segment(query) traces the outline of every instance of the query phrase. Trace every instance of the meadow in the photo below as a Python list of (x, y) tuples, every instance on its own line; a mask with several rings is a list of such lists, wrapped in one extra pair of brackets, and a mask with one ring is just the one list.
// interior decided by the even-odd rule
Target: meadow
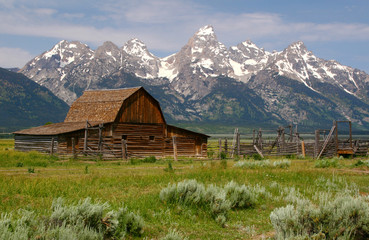
[[(201, 159), (181, 158), (176, 162), (169, 158), (163, 159), (132, 159), (128, 161), (84, 161), (69, 159), (60, 160), (57, 156), (49, 156), (34, 152), (26, 153), (13, 151), (14, 140), (0, 139), (0, 211), (3, 220), (5, 215), (17, 220), (22, 217), (22, 209), (33, 212), (37, 218), (44, 219), (51, 214), (53, 201), (61, 197), (67, 205), (73, 205), (90, 197), (92, 203), (100, 204), (107, 203), (110, 209), (117, 210), (123, 206), (143, 218), (144, 224), (141, 235), (126, 235), (128, 239), (263, 239), (277, 237), (279, 231), (271, 219), (277, 213), (276, 209), (296, 204), (300, 201), (308, 200), (314, 205), (319, 205), (323, 195), (329, 202), (341, 196), (363, 197), (365, 204), (368, 204), (369, 187), (368, 182), (369, 168), (365, 158), (324, 160), (320, 162), (306, 158), (256, 160), (250, 159)], [(163, 200), (161, 191), (170, 187), (180, 189), (179, 184), (194, 179), (207, 194), (211, 191), (223, 191), (230, 182), (235, 183), (252, 193), (253, 203), (245, 207), (233, 207), (226, 211), (226, 219), (221, 225), (210, 212), (206, 202), (195, 199)], [(172, 233), (172, 238), (168, 237), (168, 233)], [(0, 222), (0, 237), (2, 227)]]

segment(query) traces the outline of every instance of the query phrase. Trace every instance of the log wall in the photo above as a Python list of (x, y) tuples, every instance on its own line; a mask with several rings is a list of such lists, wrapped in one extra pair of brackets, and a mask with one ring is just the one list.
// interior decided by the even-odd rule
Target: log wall
[[(15, 150), (20, 151), (36, 151), (40, 152), (51, 153), (51, 152), (56, 153), (58, 150), (58, 137), (56, 136), (47, 136), (39, 135), (41, 136), (23, 135), (15, 135)], [(52, 147), (53, 145), (53, 149), (51, 149)]]
[[(172, 132), (171, 137), (167, 136), (166, 124), (131, 124), (115, 123), (106, 125), (100, 130), (96, 127), (88, 129), (86, 145), (85, 147), (85, 129), (80, 130), (70, 133), (61, 134), (56, 136), (44, 136), (16, 135), (15, 149), (22, 151), (35, 151), (51, 153), (52, 137), (54, 137), (54, 144), (53, 153), (66, 157), (91, 158), (113, 159), (120, 158), (124, 158), (122, 154), (123, 150), (122, 147), (126, 146), (127, 157), (144, 157), (151, 156), (162, 157), (174, 155), (173, 136), (176, 136), (177, 156), (207, 156), (207, 138), (203, 139), (202, 135), (197, 135), (191, 132), (186, 135), (184, 130), (182, 134), (176, 134)], [(126, 145), (121, 141), (125, 140)]]

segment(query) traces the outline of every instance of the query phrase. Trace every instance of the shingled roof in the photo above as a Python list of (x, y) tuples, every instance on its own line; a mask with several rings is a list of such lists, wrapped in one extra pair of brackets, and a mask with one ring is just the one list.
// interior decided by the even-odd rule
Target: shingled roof
[(124, 101), (137, 91), (143, 87), (136, 87), (134, 88), (130, 88), (110, 90), (89, 90), (84, 92), (82, 96), (77, 99), (72, 105), (66, 117), (64, 122), (82, 122), (87, 120), (93, 122), (114, 122), (121, 107)]

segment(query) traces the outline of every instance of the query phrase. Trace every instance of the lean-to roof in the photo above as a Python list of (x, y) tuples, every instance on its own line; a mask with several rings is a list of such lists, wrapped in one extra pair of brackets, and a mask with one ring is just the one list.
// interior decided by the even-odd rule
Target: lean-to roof
[[(14, 134), (35, 135), (56, 135), (75, 131), (83, 129), (86, 127), (86, 121), (84, 122), (67, 122), (57, 123), (41, 126), (14, 132)], [(97, 126), (97, 125), (102, 122), (89, 122), (91, 126)]]

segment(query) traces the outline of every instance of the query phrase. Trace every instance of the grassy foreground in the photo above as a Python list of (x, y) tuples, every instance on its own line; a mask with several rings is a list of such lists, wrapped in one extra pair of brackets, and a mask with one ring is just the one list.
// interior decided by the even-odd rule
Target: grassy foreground
[[(117, 161), (112, 162), (67, 160), (62, 161), (57, 158), (34, 153), (22, 153), (13, 151), (13, 140), (0, 140), (0, 213), (12, 213), (16, 218), (18, 209), (32, 210), (41, 217), (50, 213), (53, 200), (61, 196), (67, 203), (72, 204), (89, 197), (95, 202), (108, 202), (113, 209), (117, 209), (124, 204), (131, 210), (139, 214), (145, 221), (144, 234), (139, 238), (156, 239), (163, 238), (171, 229), (175, 229), (185, 237), (192, 239), (261, 239), (271, 237), (275, 234), (270, 218), (271, 212), (276, 208), (286, 206), (292, 197), (304, 197), (316, 202), (317, 196), (329, 193), (331, 197), (338, 196), (344, 192), (354, 194), (369, 195), (368, 174), (368, 166), (353, 167), (356, 160), (339, 160), (338, 164), (331, 167), (317, 168), (315, 161), (308, 159), (292, 159), (289, 168), (267, 167), (256, 167), (250, 168), (234, 167), (235, 161), (185, 159), (173, 163), (169, 159), (159, 160), (154, 163), (145, 163), (138, 161), (127, 162)], [(160, 191), (171, 183), (177, 183), (187, 179), (193, 179), (205, 185), (215, 184), (221, 187), (232, 181), (252, 187), (262, 193), (260, 197), (253, 208), (231, 210), (224, 228), (215, 222), (205, 210), (196, 207), (164, 203), (159, 198)], [(169, 161), (173, 169), (171, 172)], [(272, 162), (279, 160), (275, 158)]]

